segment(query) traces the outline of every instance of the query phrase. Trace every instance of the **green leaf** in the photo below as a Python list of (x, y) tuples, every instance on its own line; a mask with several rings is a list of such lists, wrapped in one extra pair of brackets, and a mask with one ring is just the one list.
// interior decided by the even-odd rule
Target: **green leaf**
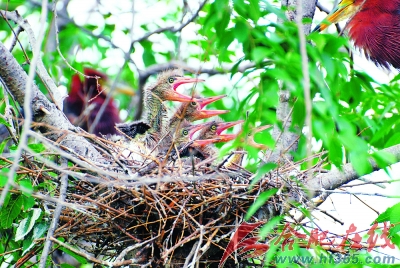
[(270, 171), (276, 168), (277, 166), (277, 164), (273, 163), (268, 163), (262, 166), (262, 167), (258, 169), (256, 174), (250, 185), (250, 187), (251, 187), (257, 183), (262, 177), (263, 176)]
[[(388, 208), (385, 212), (381, 213), (375, 221), (376, 222), (380, 223), (384, 222), (389, 221), (392, 223), (396, 223), (396, 222), (392, 222), (393, 218), (395, 220), (397, 220), (392, 217), (394, 214), (395, 216), (400, 215), (400, 203), (398, 203), (393, 206)], [(398, 224), (400, 221), (397, 222)]]
[(75, 268), (75, 266), (65, 263), (63, 263), (59, 266), (62, 268)]
[(27, 146), (31, 149), (36, 153), (40, 153), (46, 150), (46, 149), (43, 144), (30, 144)]
[(246, 221), (250, 219), (252, 215), (253, 215), (257, 212), (260, 207), (262, 207), (271, 196), (276, 194), (278, 190), (278, 189), (273, 188), (260, 194), (255, 201), (250, 207), (247, 212), (245, 216), (245, 219)]
[(42, 210), (38, 208), (34, 208), (29, 212), (28, 217), (22, 220), (19, 225), (16, 231), (15, 236), (15, 241), (18, 241), (24, 239), (24, 238), (32, 229), (37, 219), (40, 217)]
[(0, 175), (0, 187), (4, 187), (7, 183), (8, 179), (8, 176), (1, 174)]
[(144, 50), (142, 57), (143, 61), (145, 65), (145, 66), (149, 66), (155, 64), (156, 62), (154, 54), (154, 52), (152, 49), (152, 43), (148, 41), (144, 41), (140, 43), (143, 46)]
[[(4, 139), (0, 144), (0, 154), (2, 154), (3, 153), (6, 146), (10, 139), (8, 138)], [(2, 165), (6, 164), (6, 162), (1, 160), (0, 164)]]
[(384, 146), (387, 147), (393, 146), (399, 144), (400, 144), (400, 132), (396, 133), (395, 133), (391, 135), (391, 136), (385, 144)]
[(32, 249), (35, 244), (33, 241), (33, 240), (30, 236), (29, 238), (25, 238), (23, 241), (23, 248), (22, 246), (23, 250), (22, 255), (24, 255), (31, 249)]
[(35, 198), (34, 198), (31, 196), (24, 196), (23, 209), (25, 211), (27, 211), (31, 209), (35, 204)]
[(47, 230), (49, 226), (48, 225), (43, 223), (38, 223), (40, 224), (35, 225), (33, 232), (33, 236), (32, 234), (33, 239), (37, 239), (42, 238), (44, 234)]
[(91, 31), (92, 31), (98, 28), (98, 26), (96, 25), (88, 25), (88, 24), (84, 27), (86, 28)]
[(23, 203), (23, 197), (21, 194), (16, 200), (10, 201), (10, 202), (7, 207), (2, 206), (0, 216), (1, 226), (6, 229), (11, 227), (12, 223), (13, 223), (14, 219), (16, 219), (21, 212), (22, 207)]
[(258, 20), (259, 20), (261, 12), (260, 11), (260, 7), (259, 0), (251, 0), (249, 1), (250, 3), (249, 10), (249, 14), (251, 18), (256, 24)]
[(397, 162), (396, 157), (392, 154), (388, 152), (382, 151), (377, 151), (372, 154), (372, 156), (375, 160), (380, 168), (383, 168), (389, 165), (393, 164)]
[(389, 230), (389, 235), (392, 237), (399, 232), (400, 232), (400, 222), (396, 222), (398, 223), (396, 224), (392, 227)]
[(235, 11), (241, 16), (246, 18), (247, 17), (249, 16), (247, 14), (248, 10), (248, 4), (247, 6), (244, 2), (244, 0), (233, 0), (233, 6)]
[(393, 234), (391, 240), (399, 249), (400, 247), (400, 235), (396, 234)]
[(252, 52), (251, 56), (253, 61), (254, 60), (257, 63), (259, 63), (263, 61), (264, 59), (268, 58), (271, 52), (270, 50), (264, 47), (256, 47)]
[(17, 150), (17, 145), (11, 145), (9, 148), (10, 151), (12, 152)]
[(22, 179), (24, 180), (20, 180), (18, 183), (21, 187), (22, 193), (27, 196), (29, 196), (33, 193), (33, 189), (32, 182), (28, 179)]
[(10, 127), (12, 127), (6, 120), (1, 117), (0, 118), (0, 124)]
[(63, 247), (58, 248), (60, 249), (64, 252), (76, 259), (80, 264), (86, 264), (87, 262), (87, 260), (83, 257), (79, 255), (78, 255), (72, 251), (67, 249)]
[(261, 240), (265, 238), (266, 236), (270, 235), (273, 230), (277, 224), (279, 224), (283, 218), (283, 216), (276, 216), (269, 220), (268, 221), (264, 226), (260, 229), (259, 234), (261, 238)]
[(236, 39), (240, 42), (244, 42), (248, 39), (249, 31), (247, 24), (244, 20), (239, 19), (236, 23), (233, 32)]
[(354, 152), (350, 152), (350, 160), (354, 168), (359, 175), (363, 175), (368, 174), (372, 172), (372, 168), (370, 163), (369, 162), (369, 154), (365, 152), (366, 153)]

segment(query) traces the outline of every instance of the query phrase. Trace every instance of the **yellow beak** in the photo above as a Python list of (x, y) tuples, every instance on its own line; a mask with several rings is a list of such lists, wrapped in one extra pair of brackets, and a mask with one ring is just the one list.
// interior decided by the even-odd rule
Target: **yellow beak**
[[(342, 0), (335, 9), (333, 9), (331, 13), (318, 25), (314, 28), (313, 32), (318, 31), (322, 31), (326, 29), (329, 25), (336, 23), (350, 17), (356, 13), (359, 9), (362, 6), (360, 5), (355, 5), (355, 0)], [(361, 5), (363, 2), (364, 1), (361, 1)]]

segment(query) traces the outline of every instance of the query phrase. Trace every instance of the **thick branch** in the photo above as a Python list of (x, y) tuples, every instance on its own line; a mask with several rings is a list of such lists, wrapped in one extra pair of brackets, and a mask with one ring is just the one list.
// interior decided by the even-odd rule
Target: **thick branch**
[[(37, 63), (37, 71), (39, 75), (47, 87), (50, 93), (53, 97), (56, 105), (62, 111), (63, 103), (63, 99), (65, 98), (58, 89), (54, 82), (50, 77), (40, 57)], [(28, 22), (19, 15), (17, 11), (9, 12), (0, 10), (1, 15), (5, 17), (10, 20), (12, 20), (20, 26), (27, 33), (31, 47), (34, 53), (36, 45), (36, 40), (33, 31)]]
[[(0, 41), (0, 78), (8, 90), (22, 106), (24, 102), (25, 92), (25, 86), (28, 78), (25, 72), (5, 46)], [(36, 85), (33, 85), (32, 92), (31, 106), (33, 113), (33, 120), (36, 122), (43, 123), (61, 130), (71, 130), (75, 128), (68, 120), (63, 113), (52, 103), (41, 92)], [(60, 144), (69, 148), (80, 155), (88, 158), (95, 162), (101, 161), (101, 155), (89, 142), (82, 137), (69, 134), (60, 142)], [(61, 133), (53, 133), (47, 137), (55, 141), (61, 136)], [(43, 127), (43, 131), (49, 131), (50, 129)]]
[[(279, 122), (285, 122), (281, 127), (275, 124), (272, 135), (276, 141), (276, 148), (274, 148), (273, 152), (269, 152), (267, 161), (278, 163), (284, 159), (292, 160), (293, 156), (289, 152), (297, 150), (299, 136), (295, 133), (291, 132), (290, 128), (292, 124), (291, 107), (290, 100), (291, 102), (290, 92), (286, 89), (282, 88), (279, 93), (279, 104), (277, 108), (277, 118)], [(286, 16), (288, 20), (295, 21), (297, 14), (297, 0), (281, 0), (281, 5), (287, 7)], [(315, 10), (316, 0), (302, 0), (302, 18), (313, 18)], [(305, 24), (303, 27), (303, 34), (306, 35), (311, 31), (311, 24)]]
[[(357, 173), (350, 163), (343, 166), (343, 170), (341, 171), (335, 168), (330, 171), (330, 172), (319, 175), (309, 180), (305, 185), (307, 189), (310, 189), (310, 191), (314, 191), (312, 194), (314, 197), (318, 195), (320, 190), (324, 189), (327, 190), (335, 189), (339, 187), (344, 184), (357, 179), (361, 177)], [(381, 151), (387, 152), (393, 154), (398, 162), (400, 162), (400, 145), (396, 145), (383, 150)], [(374, 171), (375, 171), (380, 169), (375, 161), (371, 159), (370, 163)]]

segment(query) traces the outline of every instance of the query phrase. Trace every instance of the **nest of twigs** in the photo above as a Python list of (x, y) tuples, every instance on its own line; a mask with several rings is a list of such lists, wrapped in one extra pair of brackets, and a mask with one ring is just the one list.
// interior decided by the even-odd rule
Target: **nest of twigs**
[[(72, 179), (69, 183), (66, 202), (74, 206), (65, 208), (60, 219), (59, 226), (55, 236), (64, 238), (69, 245), (78, 245), (81, 250), (71, 249), (95, 263), (118, 266), (123, 265), (142, 265), (154, 267), (184, 267), (194, 261), (208, 267), (217, 267), (231, 236), (243, 220), (245, 214), (259, 194), (271, 188), (280, 188), (279, 194), (272, 197), (253, 218), (252, 221), (267, 220), (288, 210), (289, 199), (302, 200), (302, 190), (289, 176), (293, 176), (293, 166), (271, 172), (254, 184), (250, 185), (254, 175), (240, 167), (226, 168), (223, 161), (211, 163), (206, 161), (194, 165), (186, 165), (181, 161), (179, 166), (171, 159), (162, 169), (156, 164), (153, 171), (138, 177), (139, 171), (154, 164), (154, 160), (145, 160), (146, 164), (141, 166), (123, 161), (109, 165), (132, 173), (129, 180), (104, 176), (97, 177), (97, 181)], [(103, 142), (103, 148), (112, 148), (112, 142), (107, 141), (108, 145), (99, 139), (97, 143)], [(225, 267), (233, 266), (233, 259), (228, 259)], [(116, 158), (109, 155), (110, 160)], [(95, 178), (96, 173), (89, 176)]]

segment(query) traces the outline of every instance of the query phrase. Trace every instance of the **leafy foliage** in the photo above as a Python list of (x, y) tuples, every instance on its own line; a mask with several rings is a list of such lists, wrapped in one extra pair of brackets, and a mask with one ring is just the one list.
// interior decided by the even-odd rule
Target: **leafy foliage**
[[(66, 21), (59, 23), (59, 53), (50, 47), (55, 45), (55, 35), (48, 26), (43, 61), (56, 83), (68, 89), (75, 70), (82, 72), (85, 65), (105, 72), (114, 80), (122, 67), (119, 78), (136, 96), (140, 95), (138, 78), (144, 70), (172, 60), (180, 60), (191, 64), (198, 69), (204, 65), (222, 73), (214, 80), (222, 82), (199, 85), (198, 91), (207, 96), (213, 95), (217, 92), (230, 96), (224, 100), (209, 105), (210, 109), (229, 109), (231, 113), (221, 116), (228, 121), (247, 118), (241, 135), (232, 146), (223, 148), (223, 153), (242, 145), (248, 152), (248, 169), (257, 173), (255, 181), (276, 166), (271, 163), (261, 165), (258, 161), (260, 154), (258, 150), (244, 143), (245, 137), (254, 126), (276, 124), (282, 128), (284, 124), (276, 119), (276, 110), (279, 104), (279, 92), (281, 88), (288, 90), (291, 96), (292, 118), (290, 130), (300, 135), (298, 149), (294, 154), (295, 160), (305, 159), (307, 142), (304, 135), (305, 105), (298, 27), (295, 23), (287, 21), (283, 10), (277, 7), (275, 1), (259, 0), (215, 0), (205, 4), (197, 18), (182, 31), (165, 30), (140, 40), (146, 34), (162, 27), (170, 27), (188, 19), (187, 8), (168, 0), (172, 8), (166, 8), (151, 22), (143, 17), (153, 16), (151, 6), (160, 2), (154, 0), (139, 6), (148, 13), (136, 19), (134, 15), (133, 31), (123, 15), (129, 3), (111, 8), (107, 1), (100, 1), (93, 11), (93, 17), (81, 11), (66, 10), (58, 15)], [(347, 38), (329, 34), (313, 33), (307, 36), (307, 50), (311, 83), (311, 97), (313, 101), (311, 130), (315, 141), (322, 144), (313, 151), (323, 153), (325, 168), (329, 168), (332, 164), (338, 167), (350, 161), (360, 175), (372, 172), (369, 160), (371, 156), (382, 168), (397, 161), (393, 156), (376, 150), (400, 144), (400, 104), (397, 100), (400, 93), (399, 74), (388, 84), (380, 84), (362, 71), (352, 69), (352, 60), (344, 49), (349, 46)], [(20, 248), (24, 250), (11, 252), (14, 262), (34, 246), (34, 240), (43, 237), (48, 224), (48, 217), (30, 194), (34, 190), (43, 189), (53, 192), (56, 174), (46, 174), (49, 181), (38, 181), (30, 174), (18, 174), (14, 180), (26, 190), (23, 194), (9, 193), (0, 211), (0, 254)], [(7, 4), (9, 10), (19, 10), (20, 15), (28, 19), (33, 27), (37, 27), (41, 8), (32, 1), (12, 1)], [(123, 115), (129, 120), (133, 119), (135, 103), (130, 97), (117, 92), (115, 98)], [(26, 63), (25, 53), (32, 58), (26, 36), (22, 32), (19, 36), (22, 46), (16, 45), (12, 52), (15, 58), (22, 64)], [(10, 46), (14, 34), (2, 18), (0, 24), (0, 41)], [(272, 148), (276, 145), (270, 133), (264, 133), (256, 136), (256, 141)], [(1, 159), (0, 187), (6, 185), (9, 163)], [(378, 218), (396, 222), (396, 205)], [(43, 153), (46, 149), (43, 145), (32, 142), (27, 146), (36, 153)], [(47, 90), (41, 80), (35, 79), (41, 90), (47, 94)], [(6, 103), (0, 101), (0, 113), (5, 114)], [(0, 141), (0, 152), (4, 150), (7, 141)], [(10, 126), (9, 122), (0, 117), (0, 124)], [(77, 19), (83, 15), (87, 21), (83, 24)], [(307, 254), (296, 248), (293, 254)], [(51, 11), (48, 16), (48, 22), (55, 18)], [(265, 193), (261, 197), (267, 200), (271, 193)], [(6, 9), (5, 3), (0, 3), (0, 9)], [(4, 255), (0, 255), (0, 263), (5, 260)], [(241, 66), (247, 64), (248, 68), (242, 70)], [(18, 105), (11, 103), (18, 112)], [(272, 247), (269, 254), (276, 253)], [(2, 89), (0, 97), (5, 97)], [(73, 68), (68, 66), (63, 57)]]

